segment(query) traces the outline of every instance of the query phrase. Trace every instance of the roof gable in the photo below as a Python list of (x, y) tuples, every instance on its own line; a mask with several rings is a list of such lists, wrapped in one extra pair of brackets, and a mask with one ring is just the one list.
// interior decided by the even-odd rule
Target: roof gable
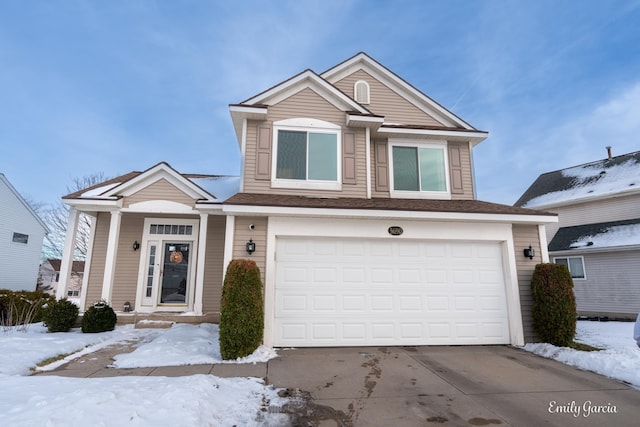
[(360, 70), (364, 71), (430, 116), (445, 126), (470, 130), (476, 130), (475, 128), (438, 103), (387, 68), (362, 51), (354, 56), (322, 73), (321, 76), (329, 82), (333, 84)]
[(532, 208), (560, 205), (640, 191), (640, 151), (639, 151), (547, 173), (540, 175), (518, 200), (514, 205)]

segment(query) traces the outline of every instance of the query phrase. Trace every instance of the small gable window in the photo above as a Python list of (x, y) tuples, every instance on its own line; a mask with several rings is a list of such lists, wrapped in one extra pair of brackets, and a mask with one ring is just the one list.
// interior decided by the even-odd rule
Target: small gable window
[(30, 237), (26, 234), (24, 234), (15, 232), (13, 233), (12, 242), (17, 243), (28, 244), (28, 237)]
[(360, 80), (354, 84), (354, 97), (356, 101), (361, 104), (370, 104), (370, 90), (369, 85), (366, 81)]
[(340, 190), (340, 152), (341, 143), (339, 126), (313, 119), (291, 119), (274, 123), (274, 136), (275, 146), (273, 159), (275, 166), (272, 178), (272, 186), (279, 188), (302, 188), (332, 190)]
[(392, 186), (392, 196), (402, 198), (412, 198), (416, 197), (444, 199), (450, 198), (448, 176), (446, 143), (433, 143), (398, 141), (390, 141), (391, 174)]

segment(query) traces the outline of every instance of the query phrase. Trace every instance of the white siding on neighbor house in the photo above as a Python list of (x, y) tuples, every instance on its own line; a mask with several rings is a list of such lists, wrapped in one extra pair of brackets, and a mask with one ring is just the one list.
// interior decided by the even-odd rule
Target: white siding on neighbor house
[[(41, 252), (45, 231), (41, 223), (33, 214), (24, 201), (20, 199), (4, 181), (4, 176), (0, 181), (0, 251), (3, 255), (0, 259), (0, 289), (21, 290), (34, 291), (36, 287)], [(28, 244), (13, 242), (13, 235), (17, 232), (28, 236)]]
[(630, 219), (640, 218), (640, 193), (628, 196), (611, 198), (576, 204), (569, 206), (547, 208), (540, 208), (559, 214), (559, 222), (546, 225), (547, 237), (549, 243), (559, 228), (585, 224), (590, 224)]
[[(607, 315), (625, 314), (630, 315), (625, 317), (634, 317), (640, 310), (640, 251), (636, 250), (603, 253), (577, 254), (584, 257), (586, 280), (574, 279), (574, 292), (576, 296), (577, 309), (579, 313), (595, 313)], [(550, 254), (553, 260), (555, 254)]]

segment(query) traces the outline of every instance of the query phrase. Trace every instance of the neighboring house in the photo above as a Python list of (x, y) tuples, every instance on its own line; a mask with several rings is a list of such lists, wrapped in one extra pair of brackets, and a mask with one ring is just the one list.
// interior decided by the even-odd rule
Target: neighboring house
[(540, 175), (516, 203), (516, 206), (554, 211), (559, 214), (559, 223), (547, 226), (548, 249), (553, 262), (567, 265), (573, 277), (578, 313), (587, 316), (603, 316), (634, 319), (640, 310), (640, 151), (614, 157), (609, 156), (605, 159)]
[[(56, 294), (60, 273), (61, 259), (47, 259), (40, 264), (39, 273), (39, 283), (42, 290), (54, 295)], [(66, 298), (73, 299), (79, 298), (81, 293), (83, 276), (84, 274), (84, 261), (73, 261), (70, 280), (67, 284), (66, 289)]]
[[(197, 321), (218, 321), (225, 266), (234, 258), (252, 258), (261, 269), (265, 295), (265, 344), (272, 346), (422, 345), (434, 344), (520, 344), (533, 338), (530, 310), (530, 278), (536, 263), (547, 260), (544, 225), (558, 220), (553, 214), (476, 200), (472, 149), (489, 135), (475, 128), (362, 52), (319, 75), (310, 69), (238, 104), (229, 105), (242, 159), (242, 175), (237, 178), (182, 173), (162, 162), (142, 172), (132, 172), (62, 198), (70, 208), (70, 224), (76, 224), (81, 211), (94, 218), (82, 292), (83, 307), (103, 297), (119, 311), (129, 301), (137, 319), (161, 313)], [(68, 233), (61, 270), (61, 284), (68, 280), (74, 233)], [(523, 252), (531, 246), (536, 254), (530, 259)], [(65, 295), (65, 286), (60, 286), (58, 296)]]
[(35, 291), (37, 283), (38, 270), (44, 237), (48, 232), (47, 227), (34, 211), (8, 180), (4, 174), (0, 173), (0, 254), (0, 289)]

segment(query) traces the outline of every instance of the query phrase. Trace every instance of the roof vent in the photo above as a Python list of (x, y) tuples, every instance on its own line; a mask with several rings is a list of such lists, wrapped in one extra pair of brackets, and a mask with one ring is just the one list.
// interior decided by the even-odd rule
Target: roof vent
[(612, 157), (612, 147), (610, 146), (606, 146), (608, 159), (611, 159)]

